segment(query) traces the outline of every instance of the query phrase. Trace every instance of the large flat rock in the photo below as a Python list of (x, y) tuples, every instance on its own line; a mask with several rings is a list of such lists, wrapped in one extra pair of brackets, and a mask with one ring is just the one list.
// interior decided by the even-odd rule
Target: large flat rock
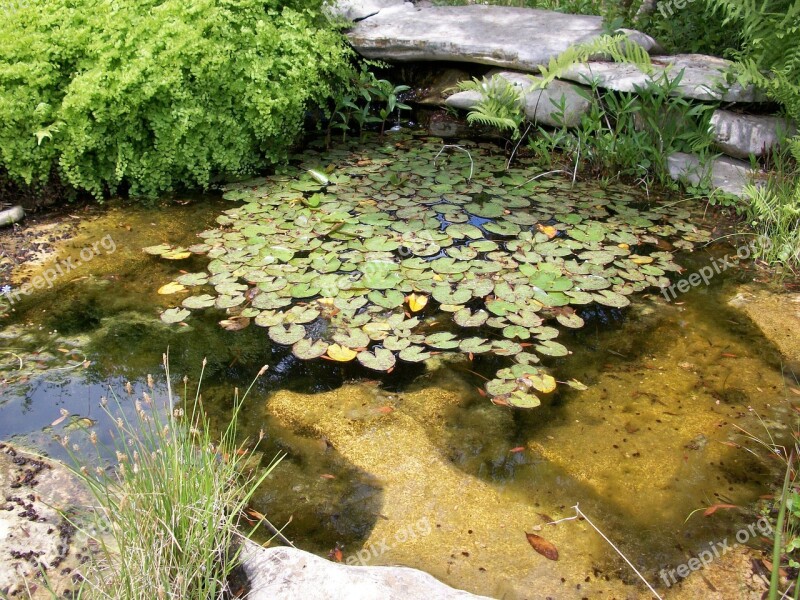
[(249, 600), (339, 600), (345, 598), (349, 600), (427, 600), (434, 598), (444, 600), (490, 600), (485, 596), (479, 596), (449, 587), (428, 574), (412, 568), (392, 566), (351, 566), (332, 562), (298, 549), (286, 547), (264, 548), (248, 542), (243, 549), (243, 563), (249, 579), (250, 589), (248, 596)]
[[(416, 7), (409, 2), (399, 6), (385, 8), (373, 16), (357, 23), (348, 34), (351, 44), (362, 55), (368, 58), (401, 61), (429, 61), (436, 60), (487, 64), (537, 73), (539, 67), (571, 46), (592, 40), (603, 34), (602, 16), (570, 15), (550, 11), (513, 7), (476, 5), (462, 6), (436, 6)], [(653, 39), (639, 32), (630, 31), (628, 35), (649, 51), (657, 46)]]
[(715, 57), (697, 54), (681, 54), (673, 56), (652, 56), (653, 73), (647, 74), (633, 64), (596, 61), (574, 65), (561, 74), (561, 78), (585, 84), (595, 81), (600, 88), (623, 92), (634, 92), (637, 87), (643, 87), (652, 81), (658, 82), (662, 80), (665, 72), (670, 80), (674, 80), (682, 71), (682, 77), (675, 93), (685, 98), (710, 101), (717, 100), (728, 102), (763, 102), (768, 99), (752, 85), (744, 87), (737, 82), (729, 83), (727, 77), (732, 65), (731, 61)]

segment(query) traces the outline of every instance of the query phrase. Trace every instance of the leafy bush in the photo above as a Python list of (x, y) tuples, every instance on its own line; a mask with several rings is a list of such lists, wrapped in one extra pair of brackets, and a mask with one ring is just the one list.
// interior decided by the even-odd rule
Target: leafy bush
[(98, 197), (128, 185), (131, 194), (153, 196), (179, 186), (206, 186), (216, 174), (241, 175), (282, 160), (301, 129), (308, 104), (324, 102), (351, 72), (350, 53), (342, 37), (321, 15), (320, 0), (111, 0), (50, 0), (26, 3), (6, 16), (0, 36), (0, 165), (14, 179), (28, 183), (47, 181), (55, 165), (61, 179)]
[(658, 3), (657, 8), (652, 14), (641, 17), (634, 25), (654, 37), (670, 53), (700, 53), (726, 57), (740, 48), (739, 22), (725, 23), (719, 16), (712, 13), (711, 9), (702, 2), (689, 0), (682, 8), (677, 8), (676, 3), (671, 0), (665, 0)]

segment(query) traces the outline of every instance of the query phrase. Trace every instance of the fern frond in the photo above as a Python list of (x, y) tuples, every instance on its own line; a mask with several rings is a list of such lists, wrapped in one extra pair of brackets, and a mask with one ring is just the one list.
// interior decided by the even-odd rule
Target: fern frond
[(650, 73), (652, 69), (650, 57), (648, 53), (642, 46), (631, 40), (624, 34), (601, 36), (589, 42), (571, 47), (555, 57), (551, 58), (547, 66), (540, 66), (540, 78), (536, 83), (537, 87), (544, 87), (562, 74), (573, 65), (590, 60), (597, 55), (605, 55), (615, 62), (621, 62), (633, 64), (646, 73)]

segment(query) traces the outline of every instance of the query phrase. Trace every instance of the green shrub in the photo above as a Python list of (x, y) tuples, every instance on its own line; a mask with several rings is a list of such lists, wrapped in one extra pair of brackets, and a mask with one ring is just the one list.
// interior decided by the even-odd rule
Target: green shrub
[(321, 16), (319, 0), (50, 0), (32, 0), (6, 15), (0, 37), (0, 164), (12, 179), (28, 183), (47, 181), (55, 165), (62, 180), (99, 198), (126, 185), (132, 195), (153, 196), (179, 186), (205, 186), (217, 175), (241, 175), (283, 160), (301, 129), (308, 105), (325, 102), (351, 72), (350, 52), (341, 35)]

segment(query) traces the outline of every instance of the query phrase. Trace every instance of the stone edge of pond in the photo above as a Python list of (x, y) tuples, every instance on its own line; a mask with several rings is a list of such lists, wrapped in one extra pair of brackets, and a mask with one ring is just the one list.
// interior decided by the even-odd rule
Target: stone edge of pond
[(450, 600), (488, 599), (488, 597), (476, 595), (447, 586), (429, 574), (416, 569), (400, 566), (354, 566), (335, 563), (299, 549), (286, 547), (264, 548), (252, 542), (246, 541), (242, 553), (243, 565), (251, 586), (247, 596), (252, 600), (270, 600), (274, 598), (340, 598), (345, 596), (350, 600), (371, 600), (375, 598), (413, 600), (427, 600), (431, 598)]
[(76, 569), (87, 554), (85, 539), (70, 521), (73, 510), (89, 502), (89, 494), (78, 482), (66, 466), (56, 461), (21, 448), (15, 444), (0, 441), (0, 597), (51, 598), (51, 594), (42, 587), (38, 575), (43, 568), (53, 588), (63, 595), (80, 584)]

